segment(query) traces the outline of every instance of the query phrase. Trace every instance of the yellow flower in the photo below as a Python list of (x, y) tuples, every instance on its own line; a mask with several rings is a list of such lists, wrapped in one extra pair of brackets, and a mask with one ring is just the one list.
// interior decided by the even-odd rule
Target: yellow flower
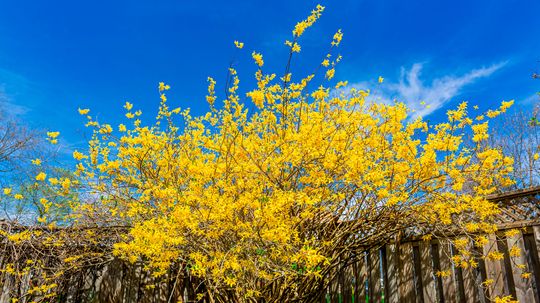
[[(164, 82), (159, 82), (158, 88), (160, 92), (165, 91), (170, 89), (170, 86), (169, 85), (165, 85)], [(131, 110), (131, 106), (129, 109), (126, 107), (127, 110)]]
[(333, 46), (338, 46), (340, 43), (343, 37), (343, 32), (342, 34), (341, 29), (340, 29), (334, 34), (332, 43), (330, 44)]
[(427, 235), (423, 235), (422, 238), (423, 241), (430, 241), (432, 238), (432, 234), (425, 234)]
[(254, 59), (256, 64), (260, 67), (261, 67), (265, 64), (264, 63), (263, 59), (262, 54), (255, 52), (252, 53), (252, 58)]
[(129, 102), (126, 102), (124, 106), (125, 109), (129, 111), (133, 108), (133, 104)]
[(264, 94), (262, 91), (258, 90), (253, 90), (255, 91), (248, 92), (246, 95), (251, 98), (253, 102), (256, 106), (260, 108), (263, 107), (264, 103)]
[(21, 200), (25, 197), (21, 194), (15, 194), (14, 197), (16, 200)]
[(127, 129), (125, 125), (123, 124), (119, 124), (118, 128), (120, 132), (125, 132)]
[(4, 195), (10, 195), (12, 191), (12, 189), (10, 188), (4, 188), (3, 191)]
[(502, 100), (501, 105), (499, 109), (501, 112), (504, 112), (514, 104), (514, 100), (509, 100), (511, 101), (503, 101)]
[(239, 49), (242, 49), (244, 47), (244, 43), (243, 42), (235, 41), (234, 40), (235, 47)]
[(335, 73), (335, 69), (334, 68), (330, 68), (332, 69), (327, 70), (325, 77), (329, 80), (333, 78)]
[(521, 254), (521, 249), (518, 247), (514, 245), (514, 247), (513, 245), (509, 251), (509, 255), (512, 257), (519, 257)]
[(336, 84), (335, 88), (338, 89), (347, 85), (349, 83), (346, 81), (340, 81)]
[(321, 5), (317, 5), (316, 9), (312, 11), (310, 16), (306, 19), (297, 23), (295, 26), (294, 30), (292, 31), (294, 36), (299, 37), (303, 34), (305, 30), (314, 24), (320, 17), (325, 8)]
[(54, 139), (58, 137), (60, 133), (61, 132), (47, 132), (47, 136), (51, 139)]
[(322, 63), (321, 62), (322, 66), (327, 67), (328, 67), (330, 63), (328, 59), (324, 59)]
[(292, 47), (291, 50), (293, 52), (299, 53), (301, 50), (301, 48), (299, 44), (295, 42)]
[(39, 172), (37, 176), (36, 174), (35, 180), (38, 181), (44, 181), (46, 177), (46, 174), (44, 172), (40, 172), (40, 174)]
[(31, 160), (31, 162), (32, 164), (37, 166), (41, 165), (42, 161), (39, 159), (35, 159)]
[(384, 79), (383, 77), (379, 76), (378, 81), (378, 83), (383, 83)]
[(90, 110), (88, 109), (84, 109), (78, 108), (78, 112), (80, 115), (84, 115), (88, 114)]
[(510, 229), (505, 232), (505, 236), (508, 238), (511, 238), (521, 233), (520, 232), (518, 229)]
[(315, 99), (319, 101), (323, 101), (329, 94), (328, 89), (323, 89), (325, 88), (321, 86), (317, 89), (319, 90), (314, 91), (311, 96)]
[(73, 158), (77, 160), (78, 161), (83, 160), (81, 159), (87, 158), (84, 154), (77, 151), (74, 151), (73, 154)]

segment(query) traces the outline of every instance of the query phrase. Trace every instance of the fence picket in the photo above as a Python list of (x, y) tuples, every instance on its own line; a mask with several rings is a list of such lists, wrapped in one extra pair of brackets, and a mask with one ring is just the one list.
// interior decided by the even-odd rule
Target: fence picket
[(451, 249), (451, 243), (444, 241), (439, 241), (439, 256), (441, 271), (449, 273), (449, 275), (443, 275), (442, 278), (444, 301), (446, 303), (456, 303), (458, 300), (456, 282), (455, 276), (454, 267), (451, 261), (452, 254)]
[[(486, 258), (485, 261), (486, 274), (488, 279), (494, 281), (488, 286), (490, 296), (493, 298), (504, 295), (504, 284), (503, 265), (502, 260), (491, 260)], [(484, 246), (484, 250), (483, 252), (486, 257), (490, 252), (498, 251), (497, 239), (495, 234), (489, 234), (488, 237), (488, 243)]]
[(363, 252), (362, 252), (358, 262), (357, 261), (356, 282), (357, 291), (355, 291), (355, 302), (362, 302), (362, 303), (366, 301), (366, 287), (367, 273), (365, 253)]
[[(461, 300), (467, 303), (473, 303), (478, 302), (478, 289), (476, 283), (476, 269), (470, 266), (465, 267), (467, 268), (462, 268), (463, 285), (464, 291), (464, 300)], [(469, 250), (473, 249), (471, 248), (472, 244), (468, 244)]]
[[(529, 273), (530, 271), (526, 256), (526, 253), (524, 241), (522, 233), (520, 233), (512, 237), (507, 237), (507, 243), (509, 251), (512, 251), (512, 247), (516, 247), (520, 252), (519, 256), (510, 256), (511, 261), (512, 273), (515, 287), (516, 295), (516, 299), (521, 303), (535, 303), (535, 295), (533, 291), (532, 284), (532, 277), (524, 278), (521, 274), (525, 272)], [(521, 265), (526, 267), (523, 269), (519, 269), (520, 264)]]
[(435, 281), (433, 278), (434, 271), (433, 273), (432, 257), (430, 251), (431, 246), (430, 242), (422, 241), (419, 245), (420, 249), (421, 259), (421, 274), (423, 290), (423, 294), (424, 302), (437, 302), (436, 290)]
[(414, 284), (413, 275), (413, 267), (412, 246), (413, 245), (409, 242), (399, 244), (399, 249), (401, 253), (399, 256), (399, 289), (400, 297), (399, 302), (410, 303), (415, 302)]
[(399, 269), (399, 255), (398, 247), (394, 244), (389, 244), (385, 246), (386, 251), (387, 265), (386, 271), (387, 277), (387, 284), (385, 290), (385, 301), (389, 303), (396, 303), (400, 302), (399, 293), (399, 281), (398, 277)]
[(369, 276), (370, 302), (381, 302), (382, 298), (381, 276), (380, 267), (380, 254), (378, 249), (372, 249), (369, 253), (368, 257), (369, 261), (369, 271), (370, 275)]

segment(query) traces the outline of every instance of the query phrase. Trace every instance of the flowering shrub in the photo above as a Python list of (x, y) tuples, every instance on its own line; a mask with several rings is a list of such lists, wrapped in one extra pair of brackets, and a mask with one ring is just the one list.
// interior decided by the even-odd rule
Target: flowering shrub
[[(483, 197), (511, 183), (512, 159), (486, 144), (489, 120), (506, 110), (513, 102), (503, 102), (500, 108), (476, 117), (469, 117), (467, 102), (447, 112), (447, 121), (432, 126), (420, 118), (413, 118), (404, 103), (373, 101), (368, 91), (349, 89), (346, 82), (331, 82), (342, 56), (333, 54), (344, 34), (338, 30), (330, 42), (330, 52), (323, 57), (320, 66), (324, 71), (323, 85), (313, 88), (317, 74), (296, 78), (290, 72), (291, 60), (284, 75), (265, 72), (263, 55), (253, 51), (252, 56), (258, 69), (255, 75), (258, 84), (245, 95), (239, 93), (239, 78), (235, 69), (229, 69), (230, 84), (222, 104), (215, 91), (216, 81), (209, 77), (208, 96), (209, 111), (201, 116), (191, 116), (189, 109), (170, 107), (165, 93), (171, 88), (163, 83), (158, 86), (161, 100), (156, 122), (145, 126), (139, 118), (143, 113), (127, 101), (124, 106), (127, 122), (115, 126), (94, 120), (88, 109), (78, 109), (94, 132), (86, 151), (74, 151), (76, 178), (48, 178), (47, 172), (40, 172), (34, 180), (53, 189), (58, 196), (70, 196), (71, 213), (62, 222), (85, 228), (126, 227), (128, 231), (114, 240), (114, 254), (133, 262), (142, 260), (159, 276), (167, 271), (173, 263), (181, 265), (184, 271), (203, 280), (207, 294), (212, 300), (265, 298), (268, 302), (307, 298), (319, 290), (339, 263), (353, 256), (353, 252), (389, 241), (399, 232), (413, 231), (441, 236), (447, 232), (488, 233), (496, 230), (492, 220), (498, 213), (497, 207)], [(318, 6), (308, 17), (295, 26), (291, 41), (285, 41), (292, 58), (301, 51), (299, 37), (321, 17), (324, 7)], [(38, 219), (44, 226), (56, 223), (45, 214)], [(458, 251), (465, 253), (470, 239), (456, 244)], [(69, 264), (76, 263), (84, 252), (69, 255)], [(465, 256), (455, 261), (464, 266), (475, 265)], [(102, 232), (87, 236), (97, 242), (104, 241)], [(48, 140), (55, 144), (59, 134), (50, 131)], [(20, 235), (12, 241), (27, 241), (31, 235)], [(51, 208), (49, 200), (43, 198), (43, 208)], [(246, 48), (243, 43), (235, 41), (236, 48)], [(3, 190), (6, 195), (24, 194)], [(255, 111), (247, 110), (253, 103)]]

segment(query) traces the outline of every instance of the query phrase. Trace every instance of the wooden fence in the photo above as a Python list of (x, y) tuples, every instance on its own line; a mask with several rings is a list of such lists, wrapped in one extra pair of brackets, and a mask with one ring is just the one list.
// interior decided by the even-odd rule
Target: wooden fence
[[(321, 302), (351, 303), (356, 302), (386, 302), (390, 303), (405, 302), (418, 303), (441, 302), (490, 302), (489, 298), (510, 295), (521, 303), (540, 302), (540, 266), (539, 262), (540, 242), (540, 226), (531, 226), (521, 229), (519, 234), (510, 238), (505, 237), (503, 229), (497, 234), (488, 236), (489, 242), (480, 253), (486, 254), (496, 249), (505, 255), (501, 260), (476, 259), (477, 267), (460, 268), (454, 265), (452, 259), (454, 249), (448, 240), (414, 241), (386, 245), (380, 248), (361, 253), (360, 261), (343, 269), (337, 280), (327, 291)], [(514, 246), (521, 248), (522, 254), (517, 257), (511, 257), (508, 248)], [(521, 275), (526, 272), (531, 274), (526, 279)], [(482, 282), (487, 280), (493, 280), (489, 286)], [(521, 263), (526, 268), (518, 268)], [(436, 274), (445, 271), (443, 275)]]
[[(494, 261), (477, 257), (478, 266), (464, 269), (453, 265), (454, 249), (448, 240), (412, 240), (389, 244), (369, 251), (358, 252), (356, 263), (343, 265), (330, 287), (322, 292), (318, 302), (347, 303), (365, 302), (412, 303), (427, 303), (431, 302), (450, 303), (489, 302), (490, 297), (511, 295), (522, 303), (540, 302), (540, 198), (540, 187), (491, 197), (489, 198), (505, 207), (499, 223), (499, 233), (488, 236), (489, 241), (478, 253), (483, 256), (496, 249), (505, 254), (503, 259)], [(177, 279), (174, 270), (161, 278), (154, 278), (140, 266), (127, 264), (118, 259), (101, 266), (78, 272), (70, 277), (65, 284), (59, 286), (58, 296), (50, 302), (204, 302), (204, 298), (196, 300), (196, 288), (201, 286), (196, 282), (189, 279)], [(7, 303), (19, 296), (19, 303), (31, 302), (32, 298), (20, 296), (35, 283), (31, 275), (19, 277), (0, 272), (0, 303)], [(522, 252), (519, 256), (511, 257), (508, 248), (514, 246), (520, 248)], [(518, 228), (519, 233), (512, 237), (505, 237), (505, 230)], [(450, 269), (442, 276), (436, 273)], [(523, 272), (531, 273), (527, 278), (522, 276)], [(482, 283), (487, 280), (492, 282), (489, 286)], [(0, 269), (4, 266), (0, 254)]]
[[(486, 255), (494, 250), (504, 254), (504, 258), (496, 261), (477, 257), (478, 267), (464, 269), (453, 265), (454, 249), (448, 240), (410, 241), (386, 245), (380, 248), (360, 253), (360, 261), (341, 270), (341, 274), (327, 291), (321, 302), (344, 303), (369, 302), (454, 303), (490, 302), (490, 298), (501, 297), (510, 295), (521, 303), (540, 302), (540, 187), (508, 192), (488, 197), (492, 201), (498, 203), (502, 210), (502, 215), (498, 218), (499, 232), (488, 236), (489, 241), (477, 255)], [(522, 253), (515, 257), (510, 256), (509, 248), (517, 246)], [(504, 232), (511, 229), (518, 229), (520, 233), (508, 239)], [(436, 273), (450, 269), (446, 275), (441, 276)], [(486, 286), (485, 280), (493, 282)], [(524, 277), (522, 273), (531, 273)]]

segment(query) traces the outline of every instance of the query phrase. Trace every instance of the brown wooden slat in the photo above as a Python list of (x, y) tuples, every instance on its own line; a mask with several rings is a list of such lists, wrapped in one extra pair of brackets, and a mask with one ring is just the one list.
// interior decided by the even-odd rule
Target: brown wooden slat
[(360, 259), (357, 264), (357, 283), (356, 281), (357, 287), (357, 291), (355, 294), (355, 298), (356, 302), (360, 302), (364, 303), (365, 302), (366, 294), (366, 289), (365, 285), (367, 278), (367, 269), (365, 257), (365, 253), (361, 253), (361, 257), (358, 259)]
[(458, 302), (457, 290), (454, 271), (451, 260), (451, 242), (442, 240), (439, 244), (439, 256), (441, 271), (451, 273), (447, 276), (443, 276), (442, 279), (443, 288), (443, 292), (445, 303), (454, 303)]
[(399, 257), (399, 288), (400, 298), (399, 302), (410, 303), (415, 302), (414, 284), (413, 277), (413, 267), (412, 248), (412, 244), (409, 242), (400, 244), (399, 249), (400, 252)]
[(378, 249), (374, 249), (369, 252), (369, 259), (370, 265), (369, 263), (370, 272), (369, 279), (370, 298), (370, 302), (381, 302), (382, 300), (381, 274), (380, 269), (380, 254)]
[[(466, 268), (462, 268), (463, 285), (464, 291), (464, 302), (469, 303), (473, 303), (478, 302), (479, 295), (478, 292), (478, 288), (476, 282), (476, 269), (470, 266)], [(468, 250), (471, 251), (472, 249), (472, 242), (468, 246)]]
[(399, 252), (395, 244), (389, 244), (385, 246), (386, 251), (387, 263), (387, 270), (386, 268), (387, 276), (387, 287), (385, 290), (385, 301), (389, 303), (400, 303), (399, 296)]
[[(485, 261), (486, 274), (488, 279), (493, 280), (493, 283), (489, 285), (488, 289), (491, 297), (493, 298), (504, 295), (504, 282), (503, 265), (502, 260), (490, 260), (486, 258)], [(497, 235), (491, 234), (488, 237), (488, 243), (484, 246), (483, 251), (484, 256), (487, 256), (491, 252), (498, 251), (498, 248), (496, 236)]]
[(425, 303), (433, 302), (437, 302), (437, 299), (435, 285), (435, 281), (433, 278), (433, 269), (431, 251), (431, 246), (430, 242), (422, 241), (419, 245), (420, 252), (421, 256), (421, 274), (423, 290), (423, 297)]
[[(512, 273), (515, 287), (516, 295), (516, 299), (521, 303), (536, 303), (535, 296), (532, 286), (532, 277), (528, 278), (523, 278), (522, 275), (523, 272), (530, 272), (529, 266), (527, 261), (526, 254), (525, 246), (523, 237), (524, 236), (520, 233), (512, 237), (507, 237), (507, 241), (509, 252), (515, 246), (521, 251), (520, 255), (514, 257), (510, 256), (511, 261)], [(518, 265), (524, 265), (527, 267), (523, 270), (518, 268)]]

